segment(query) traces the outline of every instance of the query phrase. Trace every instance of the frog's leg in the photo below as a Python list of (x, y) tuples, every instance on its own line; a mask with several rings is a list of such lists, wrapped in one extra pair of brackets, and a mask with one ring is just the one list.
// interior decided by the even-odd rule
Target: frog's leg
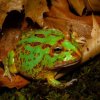
[(14, 59), (14, 51), (10, 51), (8, 54), (7, 58), (5, 58), (4, 62), (3, 60), (4, 66), (4, 70), (5, 68), (4, 75), (2, 76), (7, 76), (12, 82), (11, 73), (15, 74), (13, 73), (17, 73), (17, 70), (15, 66)]
[(59, 81), (55, 79), (55, 74), (51, 72), (51, 74), (50, 72), (47, 76), (48, 83), (54, 87), (60, 88), (64, 88), (69, 86), (72, 85), (76, 80), (77, 82), (77, 79), (73, 79), (68, 82), (62, 83)]
[[(65, 87), (72, 85), (73, 83), (77, 81), (77, 79), (75, 78), (71, 80), (63, 84), (65, 84)], [(56, 79), (58, 79), (65, 75), (65, 73), (60, 73), (56, 75), (55, 78)]]
[(54, 78), (55, 77), (55, 73), (51, 72), (47, 74), (46, 77), (48, 82), (51, 86), (59, 88), (63, 88), (64, 86), (64, 84), (63, 84), (59, 81)]
[(9, 70), (8, 63), (8, 58), (5, 58), (4, 62), (3, 60), (4, 68), (4, 72), (3, 76), (6, 76), (12, 81), (11, 75)]

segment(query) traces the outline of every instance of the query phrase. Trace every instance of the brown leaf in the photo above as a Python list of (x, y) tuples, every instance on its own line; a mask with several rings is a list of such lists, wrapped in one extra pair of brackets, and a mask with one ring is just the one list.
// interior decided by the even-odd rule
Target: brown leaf
[(81, 16), (85, 7), (84, 0), (68, 0), (69, 3), (71, 8), (73, 8), (77, 13), (77, 14)]
[[(49, 17), (54, 17), (59, 18), (66, 19), (66, 14), (69, 13), (69, 9), (68, 4), (66, 0), (52, 0), (52, 5), (48, 13), (47, 13)], [(67, 10), (68, 10), (68, 11), (67, 12)]]
[(83, 62), (84, 62), (90, 59), (91, 57), (92, 59), (95, 55), (100, 54), (100, 27), (97, 21), (93, 15), (93, 28), (91, 34), (91, 39), (87, 39), (87, 41), (83, 48), (82, 49), (83, 56), (82, 61)]
[(3, 32), (4, 34), (4, 35), (0, 41), (0, 60), (1, 60), (6, 56), (7, 56), (8, 51), (12, 50), (13, 48), (14, 50), (14, 46), (15, 47), (21, 32), (19, 29), (15, 29), (11, 28), (12, 29), (8, 29)]
[(21, 11), (22, 10), (22, 6), (24, 2), (24, 0), (0, 0), (0, 28), (2, 28), (2, 25), (7, 15), (7, 13), (13, 10)]
[(27, 0), (27, 2), (25, 2), (25, 15), (26, 17), (30, 17), (34, 22), (37, 22), (41, 27), (43, 24), (43, 14), (46, 12), (48, 12), (48, 9), (46, 0), (31, 0), (29, 1)]
[(8, 79), (10, 78), (6, 77), (3, 77), (3, 74), (4, 72), (2, 68), (0, 68), (0, 87), (5, 87), (12, 88), (17, 87), (15, 88), (19, 89), (27, 85), (28, 83), (29, 85), (29, 81), (28, 81), (22, 77), (18, 75), (12, 76), (12, 81)]
[(85, 2), (86, 7), (88, 11), (96, 12), (100, 12), (100, 0), (84, 0)]
[[(82, 22), (92, 26), (92, 16), (91, 15), (89, 16), (77, 16), (73, 13), (70, 11), (68, 2), (66, 1), (68, 0), (52, 0), (52, 5), (48, 13), (47, 12), (48, 17), (52, 17), (61, 19), (70, 20), (74, 20), (78, 22), (81, 22), (82, 20)], [(100, 17), (100, 16), (96, 16), (95, 18), (96, 18), (99, 24), (100, 24), (100, 19), (99, 21)]]
[[(91, 16), (85, 17), (87, 16), (82, 16), (82, 17), (74, 15), (70, 10), (69, 7), (68, 2), (65, 0), (53, 0), (52, 3), (51, 9), (50, 9), (48, 13), (47, 12), (48, 17), (44, 18), (44, 26), (51, 28), (56, 28), (61, 30), (62, 31), (68, 33), (66, 32), (73, 31), (79, 34), (79, 36), (84, 36), (88, 38), (90, 38), (90, 34), (92, 27), (92, 18)], [(98, 19), (99, 21), (99, 18)]]
[(92, 27), (87, 24), (86, 23), (82, 21), (78, 21), (73, 19), (66, 19), (68, 20), (64, 19), (50, 17), (48, 17), (44, 19), (44, 26), (47, 26), (49, 28), (55, 28), (59, 29), (65, 33), (66, 32), (67, 33), (71, 31), (77, 32), (79, 35), (80, 36), (84, 36), (88, 38), (89, 36), (90, 38), (90, 34)]

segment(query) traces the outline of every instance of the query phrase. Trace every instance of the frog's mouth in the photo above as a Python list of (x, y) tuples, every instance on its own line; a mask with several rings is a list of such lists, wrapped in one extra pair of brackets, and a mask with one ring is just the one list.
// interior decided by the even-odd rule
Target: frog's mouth
[(59, 63), (57, 62), (54, 67), (54, 69), (58, 69), (67, 68), (74, 66), (77, 66), (81, 61), (80, 57), (79, 59), (72, 61), (67, 61), (69, 62), (63, 61), (65, 62)]
[(55, 79), (58, 79), (65, 75), (67, 73), (71, 71), (76, 68), (78, 68), (76, 67), (80, 64), (81, 60), (82, 59), (78, 59), (75, 61), (69, 62), (65, 62), (62, 64), (55, 65), (54, 69), (52, 70), (55, 70), (57, 72), (55, 76)]

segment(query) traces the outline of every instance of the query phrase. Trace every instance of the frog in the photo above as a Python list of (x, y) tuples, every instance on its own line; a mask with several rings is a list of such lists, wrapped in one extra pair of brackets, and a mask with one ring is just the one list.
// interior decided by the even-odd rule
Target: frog
[[(77, 64), (81, 61), (81, 54), (78, 43), (74, 40), (76, 39), (71, 37), (73, 36), (70, 35), (70, 38), (67, 38), (65, 34), (61, 31), (57, 29), (37, 29), (33, 30), (30, 30), (26, 32), (22, 32), (22, 33), (18, 41), (16, 46), (13, 50), (9, 51), (7, 55), (3, 60), (4, 67), (5, 73), (4, 71), (4, 76), (6, 76), (11, 80), (12, 80), (11, 76), (12, 74), (14, 75), (18, 73), (22, 74), (23, 76), (38, 80), (47, 80), (47, 83), (52, 86), (55, 87), (64, 87), (67, 85), (63, 82), (61, 82), (56, 79), (55, 78), (55, 77), (60, 69), (66, 68)], [(71, 84), (73, 81), (72, 79)]]

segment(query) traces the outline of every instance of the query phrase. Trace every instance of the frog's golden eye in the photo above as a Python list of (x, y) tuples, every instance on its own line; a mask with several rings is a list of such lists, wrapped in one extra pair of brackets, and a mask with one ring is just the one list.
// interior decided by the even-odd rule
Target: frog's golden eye
[(56, 47), (53, 49), (54, 53), (57, 53), (58, 54), (62, 52), (63, 48), (61, 47)]

